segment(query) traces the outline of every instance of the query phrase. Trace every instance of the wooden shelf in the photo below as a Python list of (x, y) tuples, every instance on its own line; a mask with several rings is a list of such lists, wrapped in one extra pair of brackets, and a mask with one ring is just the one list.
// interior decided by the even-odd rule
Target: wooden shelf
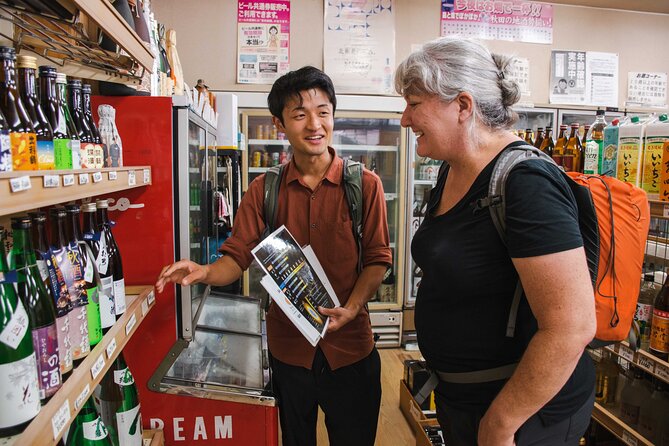
[(592, 414), (592, 418), (608, 430), (623, 442), (628, 445), (642, 445), (653, 446), (653, 443), (647, 440), (633, 429), (622, 421), (610, 411), (596, 402)]
[(642, 350), (638, 350), (635, 352), (631, 349), (626, 341), (605, 347), (606, 349), (656, 377), (666, 383), (669, 383), (669, 363), (666, 362), (659, 359), (647, 352)]
[(0, 201), (2, 205), (0, 215), (7, 215), (56, 204), (98, 195), (111, 193), (143, 186), (151, 185), (151, 166), (134, 166), (130, 167), (76, 170), (28, 171), (17, 171), (0, 173)]
[(128, 305), (125, 313), (120, 317), (103, 338), (76, 369), (63, 385), (21, 435), (16, 437), (13, 445), (18, 446), (38, 445), (43, 446), (56, 445), (85, 402), (92, 393), (114, 361), (150, 310), (155, 306), (155, 297), (153, 287), (126, 287)]

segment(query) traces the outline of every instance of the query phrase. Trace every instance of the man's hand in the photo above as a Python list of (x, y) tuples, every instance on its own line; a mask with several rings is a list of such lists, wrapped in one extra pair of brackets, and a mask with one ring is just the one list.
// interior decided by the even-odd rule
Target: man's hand
[(345, 307), (330, 308), (320, 307), (317, 310), (322, 314), (330, 318), (328, 328), (328, 332), (335, 332), (355, 318), (360, 310), (359, 307), (357, 310)]
[(207, 276), (207, 266), (198, 264), (189, 260), (181, 260), (163, 268), (159, 276), (155, 285), (156, 289), (159, 293), (162, 292), (166, 284), (171, 282), (186, 286), (201, 282), (205, 280)]
[(515, 446), (514, 433), (505, 432), (501, 427), (500, 424), (492, 421), (489, 412), (484, 415), (479, 424), (478, 437), (478, 446)]

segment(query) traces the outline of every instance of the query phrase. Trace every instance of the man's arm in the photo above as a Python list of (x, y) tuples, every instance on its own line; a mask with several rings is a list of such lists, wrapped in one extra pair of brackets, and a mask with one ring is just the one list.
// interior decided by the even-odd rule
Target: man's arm
[(216, 286), (225, 286), (240, 278), (243, 271), (235, 261), (230, 256), (222, 256), (213, 263), (206, 265), (201, 265), (189, 260), (181, 260), (163, 268), (159, 276), (155, 285), (158, 292), (162, 292), (166, 284), (171, 282), (186, 286), (198, 283), (204, 283)]
[(481, 421), (478, 434), (478, 445), (483, 446), (505, 446), (514, 444), (514, 435), (521, 425), (556, 395), (570, 377), (587, 345), (594, 337), (596, 326), (593, 292), (583, 247), (557, 253), (527, 258), (514, 258), (513, 262), (520, 277), (529, 304), (538, 324), (538, 330), (531, 340), (515, 372), (494, 400)]

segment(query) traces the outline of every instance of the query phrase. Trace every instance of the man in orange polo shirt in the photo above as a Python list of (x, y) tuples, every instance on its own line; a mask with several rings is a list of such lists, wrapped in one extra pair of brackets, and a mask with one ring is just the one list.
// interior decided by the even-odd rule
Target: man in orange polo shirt
[[(294, 153), (281, 178), (276, 215), (276, 226), (285, 225), (300, 245), (311, 245), (342, 304), (339, 308), (318, 310), (330, 318), (328, 333), (314, 349), (276, 305), (271, 305), (267, 318), (268, 340), (272, 360), (273, 384), (278, 400), (284, 446), (316, 446), (316, 422), (319, 405), (324, 413), (331, 446), (374, 446), (381, 394), (379, 355), (375, 348), (366, 304), (376, 291), (387, 268), (392, 264), (385, 199), (380, 178), (367, 169), (363, 170), (362, 187), (363, 193), (362, 272), (357, 271), (357, 247), (343, 181), (343, 161), (328, 144), (333, 133), (336, 99), (333, 84), (328, 76), (316, 68), (308, 66), (285, 74), (275, 82), (268, 97), (269, 108), (278, 131), (286, 133)], [(232, 235), (219, 249), (225, 255), (212, 264), (200, 265), (188, 260), (181, 260), (163, 269), (156, 284), (159, 293), (169, 281), (186, 286), (200, 282), (222, 286), (237, 280), (253, 260), (251, 251), (260, 241), (266, 226), (263, 207), (264, 174), (251, 183), (239, 206)]]

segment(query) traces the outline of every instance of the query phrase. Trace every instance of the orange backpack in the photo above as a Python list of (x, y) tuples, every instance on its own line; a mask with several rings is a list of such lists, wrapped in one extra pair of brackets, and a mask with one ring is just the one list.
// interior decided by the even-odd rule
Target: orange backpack
[[(576, 199), (579, 217), (579, 224), (593, 285), (596, 308), (597, 326), (595, 338), (589, 345), (594, 348), (623, 340), (630, 335), (638, 297), (645, 247), (650, 221), (650, 208), (645, 192), (639, 188), (611, 177), (570, 172), (564, 175)], [(550, 157), (535, 147), (524, 145), (507, 148), (498, 158), (491, 177), (488, 196), (477, 203), (480, 208), (489, 207), (493, 221), (501, 238), (506, 244), (504, 190), (507, 177), (515, 165), (528, 159), (541, 159), (554, 164)], [(512, 337), (515, 331), (515, 322), (517, 310), (523, 290), (519, 279), (516, 289), (507, 326), (507, 336)]]

